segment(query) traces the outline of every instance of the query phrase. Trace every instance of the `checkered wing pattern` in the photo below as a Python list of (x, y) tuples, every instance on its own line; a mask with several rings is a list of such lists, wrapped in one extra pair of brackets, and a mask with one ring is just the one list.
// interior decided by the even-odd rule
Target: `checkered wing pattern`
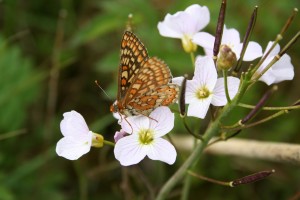
[(146, 49), (142, 42), (132, 33), (128, 31), (126, 31), (123, 36), (123, 38), (121, 44), (121, 56), (119, 69), (118, 86), (118, 93), (117, 100), (120, 101), (124, 98), (129, 88), (133, 81), (135, 76), (148, 59), (148, 54)]
[(121, 42), (121, 60), (119, 70), (119, 74), (118, 91), (117, 102), (111, 106), (111, 111), (120, 113), (127, 116), (140, 114), (148, 116), (151, 112), (151, 111), (160, 106), (167, 106), (177, 100), (179, 91), (179, 87), (177, 85), (170, 83), (172, 76), (168, 66), (162, 61), (155, 57), (149, 59), (147, 51), (143, 44), (133, 33), (126, 31)]
[(149, 58), (136, 76), (133, 83), (131, 85), (125, 97), (125, 104), (129, 103), (131, 100), (140, 96), (151, 90), (152, 90), (159, 86), (168, 84), (171, 80), (171, 73), (167, 65), (162, 61), (157, 58), (153, 57), (154, 58)]
[(140, 114), (148, 116), (154, 109), (160, 106), (167, 106), (173, 103), (177, 100), (179, 91), (179, 86), (175, 84), (170, 83), (165, 85), (159, 86), (146, 92), (146, 93), (137, 97), (133, 99), (128, 103), (127, 108), (128, 112), (132, 114), (132, 115), (136, 115)]

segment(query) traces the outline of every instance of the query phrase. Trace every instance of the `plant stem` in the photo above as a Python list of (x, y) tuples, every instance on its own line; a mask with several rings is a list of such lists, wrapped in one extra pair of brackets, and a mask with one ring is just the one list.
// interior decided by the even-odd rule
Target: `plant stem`
[(203, 150), (207, 145), (211, 138), (215, 136), (219, 133), (220, 129), (220, 123), (236, 106), (244, 94), (246, 90), (250, 83), (251, 82), (245, 81), (244, 81), (241, 86), (237, 94), (230, 104), (228, 104), (223, 108), (223, 112), (217, 117), (215, 121), (211, 123), (209, 127), (206, 131), (203, 137), (203, 141), (202, 141), (197, 145), (192, 153), (187, 159), (169, 180), (165, 183), (159, 192), (157, 197), (155, 198), (158, 200), (162, 200), (166, 198), (168, 194), (177, 183), (185, 176), (188, 169), (200, 159), (201, 154)]
[(227, 75), (227, 70), (222, 70), (223, 74), (224, 82), (225, 92), (226, 98), (228, 103), (232, 102), (231, 101), (228, 90)]
[[(192, 178), (191, 176), (186, 176), (184, 182), (182, 193), (181, 198), (181, 200), (188, 200), (190, 188), (191, 184)], [(195, 148), (197, 144), (197, 139), (194, 139), (193, 149), (194, 148)], [(193, 168), (195, 168), (196, 164), (195, 162), (192, 167)]]
[(195, 173), (191, 171), (188, 171), (188, 174), (197, 178), (213, 183), (220, 185), (225, 186), (231, 187), (230, 182), (226, 182), (217, 180), (203, 176)]
[(288, 110), (282, 110), (270, 116), (258, 121), (245, 125), (239, 128), (242, 129), (249, 128), (263, 123), (271, 120), (284, 114), (288, 113)]
[(103, 143), (107, 145), (113, 146), (114, 148), (115, 144), (115, 143), (105, 140), (103, 140)]
[[(270, 111), (274, 110), (272, 111), (281, 110), (293, 110), (300, 109), (300, 105), (296, 105), (298, 106), (292, 106), (276, 107), (262, 107), (262, 110), (272, 110)], [(245, 108), (253, 109), (255, 106), (247, 104), (241, 103), (239, 103), (238, 106)]]
[(195, 56), (194, 52), (191, 52), (190, 54), (192, 65), (195, 69)]

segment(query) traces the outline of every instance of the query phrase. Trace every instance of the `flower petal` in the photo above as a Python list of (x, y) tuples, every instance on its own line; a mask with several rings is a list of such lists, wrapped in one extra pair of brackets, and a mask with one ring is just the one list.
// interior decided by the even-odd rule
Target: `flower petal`
[(193, 102), (197, 102), (198, 100), (197, 96), (196, 95), (197, 92), (199, 87), (200, 87), (198, 82), (195, 80), (188, 80), (186, 84), (186, 88), (185, 99), (186, 104), (192, 103)]
[[(259, 80), (264, 82), (268, 85), (270, 85), (274, 83), (278, 83), (285, 80), (292, 80), (294, 76), (294, 70), (290, 57), (286, 54), (285, 54), (265, 73)], [(258, 70), (258, 72), (262, 72), (262, 71), (268, 64), (274, 58), (272, 57), (268, 57)]]
[(272, 67), (273, 72), (277, 75), (274, 83), (277, 83), (286, 80), (292, 80), (294, 77), (294, 68), (291, 62), (291, 57), (286, 54), (284, 54)]
[(210, 57), (206, 56), (201, 58), (198, 57), (195, 63), (195, 70), (193, 80), (194, 80), (198, 81), (199, 85), (199, 87), (205, 86), (209, 91), (212, 91), (214, 89), (217, 79), (217, 72), (214, 63), (213, 59)]
[(114, 136), (115, 143), (119, 142), (117, 141), (119, 140), (127, 135), (127, 133), (121, 129), (120, 131), (116, 131), (116, 132)]
[(187, 116), (192, 116), (204, 119), (206, 115), (210, 104), (212, 99), (212, 95), (211, 94), (208, 98), (201, 100), (200, 100), (196, 102), (190, 103), (188, 109)]
[[(264, 82), (268, 85), (270, 85), (275, 82), (276, 76), (276, 74), (274, 74), (272, 68), (268, 69), (259, 79), (259, 80)], [(266, 59), (259, 68), (256, 73), (261, 73), (266, 67), (269, 62), (271, 62), (272, 58), (273, 57), (267, 57)]]
[[(211, 103), (215, 106), (223, 106), (227, 104), (227, 100), (225, 92), (224, 82), (224, 78), (219, 78), (217, 81), (216, 86), (213, 92), (213, 96), (212, 101)], [(228, 90), (230, 98), (231, 99), (233, 99), (236, 94), (238, 90), (240, 81), (238, 78), (232, 77), (227, 77)]]
[(87, 134), (89, 131), (89, 129), (82, 115), (77, 112), (73, 110), (69, 112), (66, 112), (63, 114), (64, 118), (61, 122), (60, 124), (60, 128), (63, 135), (66, 136), (74, 136), (78, 135)]
[(202, 7), (197, 4), (194, 4), (186, 8), (185, 12), (187, 13), (195, 19), (196, 24), (193, 24), (192, 26), (194, 29), (193, 33), (195, 33), (199, 31), (208, 25), (208, 24), (210, 20), (210, 14), (208, 8), (205, 6)]
[(149, 129), (155, 130), (154, 131), (155, 133), (154, 138), (160, 137), (166, 134), (172, 130), (174, 126), (174, 113), (172, 113), (169, 107), (163, 106), (164, 107), (159, 107), (154, 110), (149, 116), (151, 119), (150, 120), (150, 124)]
[(115, 146), (114, 151), (115, 158), (120, 161), (121, 165), (126, 166), (133, 165), (138, 163), (145, 158), (147, 150), (144, 145), (141, 145), (138, 140), (138, 136), (137, 134), (133, 134), (131, 135), (123, 138), (118, 141)]
[(179, 26), (174, 25), (174, 21), (178, 20), (178, 21), (182, 18), (181, 15), (175, 17), (169, 14), (167, 14), (164, 20), (164, 21), (158, 23), (158, 27), (157, 27), (159, 31), (160, 35), (167, 37), (175, 38), (179, 38), (179, 39), (183, 37), (182, 28)]
[(262, 56), (263, 55), (262, 51), (262, 47), (257, 43), (252, 41), (250, 41), (247, 47), (245, 54), (243, 58), (244, 61), (251, 61), (257, 58)]
[(185, 77), (182, 76), (178, 77), (172, 78), (172, 83), (176, 84), (180, 86), (181, 86), (182, 82), (184, 79), (184, 78)]
[[(278, 44), (276, 44), (272, 51), (269, 53), (268, 57), (273, 57), (277, 55), (280, 51), (280, 45)], [(265, 55), (269, 50), (273, 44), (274, 43), (273, 41), (269, 41), (267, 46), (265, 50), (263, 55)]]
[(177, 154), (175, 149), (173, 145), (171, 143), (164, 139), (160, 138), (156, 138), (148, 150), (147, 155), (150, 159), (154, 160), (158, 160), (166, 163), (170, 165), (171, 165), (175, 162)]
[(184, 11), (180, 11), (176, 13), (173, 15), (167, 14), (164, 20), (163, 21), (158, 23), (158, 28), (159, 32), (162, 36), (174, 38), (181, 38), (185, 35), (193, 36), (191, 35), (193, 35), (201, 29), (205, 27), (208, 23), (210, 19), (209, 12), (208, 8), (204, 6), (204, 7), (195, 4), (189, 7)]
[(88, 137), (84, 138), (80, 138), (69, 136), (64, 137), (58, 141), (57, 145), (56, 146), (56, 152), (58, 155), (70, 160), (76, 160), (83, 155), (89, 152), (91, 147), (92, 136), (92, 132), (88, 132)]
[(221, 44), (227, 44), (229, 46), (233, 46), (233, 47), (240, 44), (240, 37), (239, 33), (236, 29), (232, 28), (228, 29), (227, 28), (224, 24), (223, 34)]
[(126, 118), (126, 117), (122, 120), (120, 124), (122, 128), (125, 132), (130, 133), (128, 134), (136, 133), (141, 129), (148, 129), (149, 127), (149, 118), (145, 116), (139, 115), (137, 116), (131, 116)]
[(212, 35), (208, 33), (204, 32), (199, 32), (194, 35), (192, 39), (193, 43), (194, 43), (204, 48), (205, 54), (210, 57), (213, 56), (213, 49), (215, 37)]

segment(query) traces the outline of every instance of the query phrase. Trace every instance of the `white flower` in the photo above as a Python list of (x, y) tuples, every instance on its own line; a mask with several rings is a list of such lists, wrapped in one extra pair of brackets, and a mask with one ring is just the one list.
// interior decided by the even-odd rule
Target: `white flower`
[(76, 160), (83, 155), (89, 152), (92, 144), (93, 133), (90, 131), (84, 119), (78, 112), (74, 111), (70, 111), (63, 114), (64, 118), (61, 122), (60, 124), (60, 128), (62, 133), (64, 137), (58, 141), (56, 148), (56, 152), (58, 155), (70, 160)]
[(181, 39), (184, 48), (187, 52), (196, 50), (197, 46), (191, 42), (194, 35), (201, 30), (208, 24), (210, 20), (210, 16), (208, 8), (205, 6), (202, 7), (196, 4), (194, 4), (185, 9), (185, 11), (179, 11), (173, 15), (167, 14), (165, 17), (164, 21), (158, 23), (158, 28), (159, 32), (162, 36)]
[(137, 164), (147, 156), (153, 160), (159, 160), (171, 164), (175, 162), (177, 153), (173, 145), (166, 140), (161, 137), (171, 131), (174, 125), (174, 115), (168, 107), (158, 107), (148, 117), (144, 116), (137, 116), (127, 117), (125, 121), (124, 119), (121, 124), (123, 130), (128, 133), (133, 133), (130, 135), (122, 138), (116, 143), (115, 147), (114, 152), (116, 159), (120, 161), (121, 165), (126, 166)]
[[(212, 58), (207, 56), (200, 58), (198, 57), (195, 64), (195, 70), (193, 79), (187, 81), (186, 92), (186, 103), (189, 104), (187, 115), (196, 117), (200, 118), (204, 118), (208, 110), (210, 104), (217, 106), (222, 106), (226, 105), (227, 101), (225, 93), (224, 78), (217, 78), (217, 72)], [(234, 77), (227, 77), (228, 89), (229, 95), (231, 99), (237, 94), (238, 88), (240, 80)]]
[[(227, 29), (225, 25), (224, 24), (223, 34), (221, 42), (221, 44), (229, 46), (236, 55), (237, 59), (237, 61), (240, 57), (241, 52), (243, 43), (241, 43), (239, 32), (235, 29)], [(193, 42), (204, 48), (204, 50), (207, 56), (213, 56), (213, 49), (215, 38), (215, 37), (208, 33), (205, 32), (201, 32), (196, 34), (193, 38)], [(251, 41), (248, 44), (246, 51), (243, 58), (244, 61), (251, 61), (257, 58), (262, 56), (262, 49), (261, 47), (258, 43)]]
[[(286, 80), (292, 80), (294, 76), (294, 70), (293, 66), (291, 62), (291, 58), (286, 54), (284, 54), (278, 61), (261, 76), (259, 80), (263, 81), (264, 82), (268, 85)], [(277, 44), (274, 49), (273, 49), (259, 68), (257, 72), (258, 73), (262, 72), (273, 59), (280, 51), (280, 46)], [(274, 42), (269, 42), (266, 49), (264, 54), (266, 54), (271, 47), (273, 43)]]

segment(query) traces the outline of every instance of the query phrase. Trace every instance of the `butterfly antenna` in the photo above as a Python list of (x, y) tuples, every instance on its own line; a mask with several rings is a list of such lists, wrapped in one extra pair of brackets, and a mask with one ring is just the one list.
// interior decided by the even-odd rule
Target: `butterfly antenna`
[(97, 80), (95, 80), (95, 83), (101, 90), (110, 100), (111, 98), (110, 97), (105, 91), (99, 84)]
[(128, 31), (132, 32), (133, 30), (133, 24), (132, 20), (133, 18), (133, 14), (130, 13), (128, 16), (128, 18), (126, 24), (126, 29), (125, 27), (126, 31)]

